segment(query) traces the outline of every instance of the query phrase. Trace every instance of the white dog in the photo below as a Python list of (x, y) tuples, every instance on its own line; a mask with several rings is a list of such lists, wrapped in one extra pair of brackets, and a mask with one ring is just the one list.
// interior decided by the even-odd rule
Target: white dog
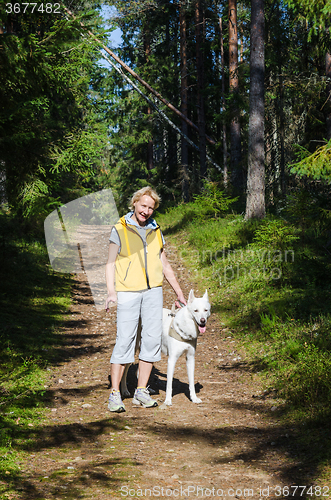
[[(205, 332), (207, 320), (210, 315), (210, 306), (207, 289), (202, 298), (196, 298), (192, 289), (189, 294), (187, 305), (176, 311), (163, 308), (163, 323), (162, 346), (162, 352), (168, 356), (167, 381), (165, 405), (172, 405), (172, 386), (175, 364), (181, 355), (186, 351), (186, 359), (190, 397), (193, 403), (201, 403), (201, 401), (196, 395), (194, 381), (195, 355), (197, 339), (198, 335)], [(121, 389), (122, 397), (130, 397), (130, 393), (127, 388), (127, 375), (130, 364), (127, 364), (121, 381)], [(136, 350), (139, 350), (141, 326), (139, 323), (137, 335)]]
[(195, 403), (201, 403), (201, 399), (196, 396), (194, 380), (195, 357), (197, 338), (200, 333), (205, 333), (207, 320), (210, 314), (210, 306), (207, 289), (202, 298), (196, 298), (191, 289), (188, 300), (187, 305), (180, 309), (175, 313), (167, 309), (163, 309), (163, 324), (162, 347), (162, 352), (168, 356), (166, 396), (165, 405), (172, 405), (172, 386), (175, 366), (177, 361), (182, 354), (186, 351), (186, 361), (189, 384), (189, 389), (191, 401)]

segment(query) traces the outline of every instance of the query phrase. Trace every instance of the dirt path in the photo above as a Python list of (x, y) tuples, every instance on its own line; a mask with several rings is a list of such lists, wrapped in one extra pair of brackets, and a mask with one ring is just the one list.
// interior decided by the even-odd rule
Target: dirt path
[[(296, 483), (294, 473), (298, 464), (288, 456), (287, 445), (292, 429), (283, 429), (277, 420), (276, 401), (264, 397), (245, 361), (244, 353), (237, 353), (236, 344), (229, 331), (223, 329), (216, 315), (211, 315), (206, 332), (198, 341), (195, 378), (202, 404), (196, 405), (189, 401), (185, 360), (181, 358), (176, 366), (173, 406), (165, 409), (158, 408), (146, 409), (134, 406), (129, 399), (125, 400), (127, 413), (113, 415), (107, 410), (109, 361), (115, 338), (115, 309), (109, 314), (95, 309), (85, 275), (77, 275), (73, 291), (74, 301), (63, 334), (66, 338), (66, 346), (63, 352), (63, 363), (53, 369), (48, 389), (50, 398), (46, 418), (37, 430), (38, 445), (32, 449), (28, 462), (23, 465), (25, 480), (21, 486), (20, 498), (32, 500), (41, 499), (98, 499), (143, 497), (141, 498), (245, 498), (282, 497), (280, 487)], [(163, 358), (156, 366), (154, 379), (152, 385), (158, 393), (155, 397), (161, 404), (165, 397), (166, 367), (167, 360)], [(165, 285), (165, 306), (170, 308), (174, 298), (173, 293)], [(191, 285), (182, 269), (181, 282), (186, 297)], [(130, 376), (131, 387), (135, 379)], [(195, 289), (199, 296), (203, 291)]]

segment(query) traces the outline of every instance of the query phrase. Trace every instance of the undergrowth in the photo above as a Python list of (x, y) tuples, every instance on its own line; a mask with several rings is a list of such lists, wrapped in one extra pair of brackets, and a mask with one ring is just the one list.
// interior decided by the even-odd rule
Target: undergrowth
[(33, 450), (35, 445), (35, 428), (40, 422), (40, 408), (45, 404), (47, 381), (47, 368), (59, 359), (58, 350), (64, 339), (58, 333), (60, 327), (63, 323), (65, 311), (70, 306), (70, 278), (56, 274), (50, 268), (46, 249), (42, 240), (23, 229), (15, 220), (5, 213), (0, 213), (0, 255), (1, 259), (0, 284), (1, 317), (0, 330), (0, 497), (5, 498), (13, 483), (20, 477), (20, 462), (25, 452)]
[[(209, 288), (214, 311), (245, 345), (250, 355), (251, 369), (257, 371), (264, 377), (266, 388), (280, 398), (283, 418), (305, 429), (300, 435), (301, 443), (307, 455), (324, 467), (330, 467), (331, 459), (329, 429), (331, 398), (331, 318), (330, 304), (331, 294), (331, 272), (330, 249), (331, 221), (329, 201), (302, 191), (291, 193), (278, 216), (268, 215), (263, 221), (245, 221), (242, 215), (231, 213), (231, 202), (225, 211), (215, 212), (212, 198), (206, 193), (204, 207), (211, 203), (208, 216), (205, 211), (202, 218), (199, 204), (193, 203), (176, 207), (159, 216), (158, 221), (164, 230), (166, 240), (175, 242), (179, 256), (190, 270), (192, 281)], [(319, 439), (317, 429), (321, 430)]]
[[(174, 242), (180, 257), (190, 272), (192, 281), (209, 289), (214, 312), (220, 316), (221, 320), (245, 345), (250, 354), (249, 368), (265, 377), (266, 387), (278, 396), (281, 402), (282, 418), (287, 419), (298, 429), (297, 453), (318, 464), (318, 472), (328, 478), (331, 461), (330, 442), (331, 364), (331, 316), (330, 309), (331, 287), (330, 237), (331, 233), (331, 213), (328, 201), (303, 192), (291, 194), (277, 216), (268, 215), (264, 221), (248, 221), (232, 210), (236, 200), (228, 197), (213, 184), (206, 184), (204, 194), (190, 203), (180, 205), (158, 214), (157, 219), (168, 243)], [(0, 214), (1, 222), (0, 254), (2, 263), (0, 281), (2, 318), (0, 329), (0, 493), (20, 476), (19, 464), (22, 454), (35, 447), (34, 428), (40, 414), (40, 408), (47, 398), (47, 368), (63, 353), (60, 348), (64, 338), (58, 332), (70, 303), (70, 278), (53, 272), (50, 268), (44, 243), (26, 232), (20, 233), (17, 223), (5, 214)]]

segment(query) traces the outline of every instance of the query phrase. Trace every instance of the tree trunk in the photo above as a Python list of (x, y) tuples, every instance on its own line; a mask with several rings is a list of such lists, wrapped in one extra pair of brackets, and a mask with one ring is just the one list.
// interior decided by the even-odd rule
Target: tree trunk
[[(145, 28), (144, 37), (144, 47), (146, 63), (148, 64), (151, 53), (150, 39), (150, 35), (149, 31), (150, 30)], [(147, 171), (150, 172), (153, 168), (153, 141), (154, 140), (150, 139), (147, 144), (147, 158), (146, 162), (147, 166)], [(151, 119), (150, 115), (152, 114), (152, 110), (150, 106), (148, 106), (147, 111), (148, 119), (151, 124)]]
[[(225, 110), (225, 69), (224, 48), (223, 37), (222, 22), (222, 18), (219, 18), (220, 40), (221, 62), (221, 81), (222, 79), (221, 88), (222, 112), (226, 111)], [(223, 177), (224, 187), (227, 188), (228, 186), (228, 179), (227, 156), (227, 147), (226, 128), (226, 124), (223, 118), (223, 132), (222, 136), (223, 146)]]
[[(0, 21), (0, 35), (3, 35), (4, 33), (4, 32), (3, 26)], [(4, 50), (3, 49), (3, 45), (0, 44), (0, 51)]]
[[(154, 140), (150, 139), (147, 144), (147, 169), (149, 173), (153, 168), (153, 156), (154, 150), (153, 145), (153, 141)], [(151, 117), (152, 111), (151, 107), (148, 107), (147, 110), (147, 114), (149, 117), (149, 121), (151, 121)]]
[[(186, 25), (186, 16), (184, 4), (184, 0), (180, 4), (180, 55), (181, 87), (181, 112), (186, 118), (188, 114), (188, 82), (187, 73), (188, 75), (187, 66), (187, 48)], [(188, 163), (188, 142), (181, 136), (181, 154), (182, 188), (182, 198), (184, 202), (189, 202), (189, 186)], [(188, 125), (186, 121), (182, 119), (181, 124), (181, 130), (187, 137), (188, 133)]]
[(234, 188), (239, 191), (242, 190), (243, 184), (243, 176), (241, 162), (241, 143), (240, 112), (237, 101), (237, 97), (239, 92), (238, 61), (238, 41), (237, 18), (237, 0), (229, 0), (229, 84), (230, 92), (233, 96), (232, 105), (232, 119), (230, 125), (230, 147), (231, 177)]
[(326, 88), (327, 96), (327, 103), (325, 108), (326, 132), (326, 136), (327, 140), (331, 140), (331, 54), (328, 52), (326, 55), (325, 61), (326, 65), (326, 72), (327, 84)]
[(243, 63), (244, 57), (244, 39), (243, 26), (241, 23), (240, 30), (240, 37), (239, 42), (240, 40), (239, 49), (239, 56), (240, 54), (239, 60), (242, 64)]
[(205, 178), (207, 173), (206, 164), (206, 148), (205, 125), (204, 100), (203, 94), (204, 82), (204, 68), (202, 44), (201, 28), (203, 24), (203, 20), (201, 0), (197, 0), (195, 6), (195, 25), (196, 47), (196, 58), (197, 80), (197, 105), (198, 117), (199, 139), (200, 161), (200, 177), (201, 179)]
[(249, 123), (248, 156), (247, 194), (245, 219), (265, 218), (265, 166), (264, 162), (265, 158), (264, 147), (264, 76), (265, 72), (264, 41), (264, 0), (252, 0), (251, 7), (251, 29), (250, 52), (250, 86), (249, 109)]
[[(167, 152), (168, 160), (168, 168), (169, 176), (171, 183), (178, 175), (178, 160), (179, 136), (177, 132), (170, 125), (167, 127), (168, 133), (168, 154)], [(178, 69), (180, 65), (179, 61), (180, 57), (180, 54), (178, 54), (177, 46), (172, 49), (170, 47), (172, 47), (171, 28), (171, 20), (167, 18), (166, 27), (166, 37), (167, 45), (169, 48), (169, 56), (173, 58), (175, 71), (174, 72), (174, 81), (178, 82), (180, 75), (180, 69)], [(179, 27), (176, 23), (173, 28), (173, 33), (172, 35), (173, 39), (178, 40), (179, 35), (178, 31)], [(173, 99), (175, 99), (176, 105), (179, 108), (180, 93), (176, 90), (173, 94)]]
[(286, 194), (285, 173), (285, 128), (284, 105), (284, 88), (282, 72), (282, 68), (280, 66), (279, 71), (279, 127), (280, 149), (280, 189), (283, 196)]

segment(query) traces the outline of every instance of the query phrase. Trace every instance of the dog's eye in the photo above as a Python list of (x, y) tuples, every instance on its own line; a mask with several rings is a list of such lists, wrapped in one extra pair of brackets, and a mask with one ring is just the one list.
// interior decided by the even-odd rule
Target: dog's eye
[(197, 308), (196, 310), (195, 308), (194, 312), (198, 312)]
[(205, 312), (208, 312), (208, 309), (205, 309)]

